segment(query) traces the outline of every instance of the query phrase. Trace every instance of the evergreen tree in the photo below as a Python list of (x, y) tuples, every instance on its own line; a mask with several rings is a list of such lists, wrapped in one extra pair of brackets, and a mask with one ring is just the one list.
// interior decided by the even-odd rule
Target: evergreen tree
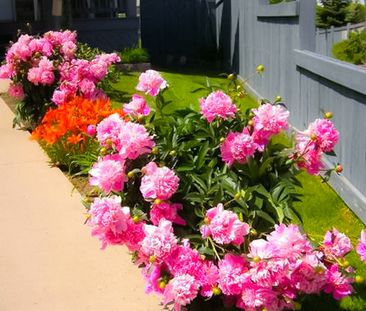
[(352, 0), (320, 0), (322, 5), (317, 7), (316, 26), (319, 28), (328, 28), (332, 26), (339, 27), (343, 26), (347, 24), (346, 18), (348, 10), (348, 6), (349, 6)]

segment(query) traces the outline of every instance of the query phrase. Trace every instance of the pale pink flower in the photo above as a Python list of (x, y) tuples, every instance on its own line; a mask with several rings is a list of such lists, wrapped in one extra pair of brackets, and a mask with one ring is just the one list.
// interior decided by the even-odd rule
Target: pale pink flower
[(289, 112), (283, 107), (279, 105), (265, 104), (256, 109), (251, 110), (255, 116), (253, 117), (254, 125), (254, 130), (255, 134), (252, 134), (260, 141), (268, 139), (272, 136), (278, 134), (283, 130), (285, 130), (288, 128), (288, 124)]
[(115, 113), (102, 120), (97, 126), (97, 139), (101, 145), (106, 147), (110, 147), (110, 143), (111, 143), (117, 147), (120, 147), (119, 139), (119, 135), (124, 125), (124, 121), (122, 119), (119, 114)]
[(144, 227), (145, 236), (142, 241), (140, 250), (144, 256), (151, 261), (153, 261), (158, 264), (164, 261), (174, 250), (177, 246), (177, 239), (173, 231), (172, 222), (162, 219), (158, 226), (148, 225), (145, 224)]
[(150, 218), (151, 222), (155, 225), (158, 225), (161, 219), (165, 219), (170, 221), (173, 223), (184, 226), (186, 223), (184, 219), (178, 215), (178, 211), (183, 209), (183, 205), (179, 203), (172, 203), (162, 202), (158, 204), (153, 204), (151, 207), (150, 214)]
[(139, 78), (139, 82), (136, 88), (139, 91), (145, 92), (147, 94), (151, 96), (157, 96), (161, 90), (165, 89), (168, 85), (167, 83), (157, 71), (151, 70), (147, 70), (146, 72), (142, 73), (141, 74)]
[(233, 104), (232, 100), (228, 95), (221, 91), (215, 91), (208, 95), (208, 96), (205, 100), (204, 98), (200, 99), (200, 109), (202, 114), (210, 123), (216, 118), (226, 119), (230, 117), (234, 117), (237, 110), (236, 106)]
[(182, 306), (185, 306), (191, 303), (191, 301), (198, 295), (199, 286), (194, 277), (188, 274), (183, 274), (174, 277), (167, 285), (164, 291), (164, 305), (174, 301), (174, 311), (180, 311)]
[(154, 199), (166, 200), (170, 199), (177, 190), (179, 185), (179, 178), (172, 170), (167, 167), (158, 167), (155, 162), (149, 162), (143, 169), (142, 167), (142, 172), (145, 174), (141, 181), (140, 190), (145, 200), (156, 200)]
[(219, 272), (219, 276), (218, 281), (219, 287), (225, 295), (240, 295), (243, 289), (245, 282), (247, 282), (248, 278), (249, 277), (244, 274), (248, 271), (247, 264), (242, 256), (235, 255), (228, 253), (218, 264)]
[(75, 43), (71, 41), (67, 41), (62, 44), (60, 51), (64, 56), (65, 58), (69, 60), (74, 58), (76, 53), (77, 47)]
[(356, 250), (362, 261), (366, 262), (366, 230), (362, 230), (361, 233), (360, 239), (358, 244)]
[(150, 107), (147, 104), (146, 100), (142, 96), (135, 94), (132, 96), (132, 100), (127, 104), (123, 104), (123, 111), (127, 114), (129, 114), (134, 117), (145, 116), (149, 115), (150, 111)]
[(334, 264), (333, 264), (327, 272), (327, 282), (324, 289), (324, 292), (328, 294), (332, 294), (333, 298), (337, 300), (339, 300), (344, 297), (348, 296), (352, 293), (353, 289), (351, 285), (351, 284), (353, 280), (350, 278), (345, 277), (339, 270), (338, 265)]
[(339, 139), (339, 132), (335, 128), (333, 124), (330, 120), (326, 119), (317, 119), (310, 124), (308, 128), (304, 133), (313, 139), (322, 151), (327, 152), (332, 151), (334, 147), (337, 143)]
[(249, 244), (249, 248), (250, 252), (248, 253), (248, 257), (251, 258), (267, 259), (271, 258), (274, 254), (273, 254), (268, 241), (267, 241), (263, 239), (256, 239), (258, 240), (254, 240)]
[(87, 97), (92, 97), (94, 94), (96, 90), (96, 86), (94, 82), (86, 78), (85, 78), (81, 80), (78, 85), (79, 87), (80, 92)]
[(242, 164), (246, 162), (248, 157), (253, 156), (258, 146), (250, 135), (244, 132), (240, 133), (241, 132), (230, 132), (225, 140), (222, 144), (220, 148), (221, 152), (221, 156), (223, 160), (226, 164), (230, 166), (236, 161)]
[(223, 204), (220, 203), (214, 208), (209, 209), (206, 214), (206, 217), (208, 224), (203, 225), (200, 230), (203, 237), (206, 238), (212, 236), (213, 240), (220, 244), (228, 244), (232, 243), (236, 245), (241, 245), (244, 241), (244, 236), (248, 235), (250, 227), (247, 223), (241, 222), (236, 214), (231, 211), (224, 210)]
[(57, 105), (61, 105), (67, 101), (68, 95), (69, 95), (67, 91), (61, 90), (55, 90), (54, 92), (51, 100)]
[(121, 198), (118, 196), (110, 196), (112, 197), (96, 198), (91, 205), (89, 213), (90, 217), (88, 224), (93, 227), (92, 230), (92, 235), (97, 237), (102, 241), (102, 250), (108, 245), (118, 244), (122, 244), (123, 240), (121, 238), (120, 234), (126, 230), (127, 230), (127, 223), (130, 217), (130, 211), (128, 207), (121, 207)]
[(89, 172), (90, 176), (89, 183), (93, 186), (98, 186), (103, 192), (107, 194), (113, 191), (117, 192), (122, 191), (124, 187), (124, 183), (128, 180), (125, 174), (125, 160), (117, 154), (115, 155), (109, 155), (99, 158), (97, 162), (93, 166)]
[(24, 92), (22, 84), (15, 84), (11, 83), (9, 87), (8, 92), (9, 95), (18, 99), (22, 99), (24, 96)]
[(122, 157), (127, 158), (133, 160), (141, 155), (146, 154), (151, 152), (151, 150), (155, 145), (153, 138), (149, 134), (146, 129), (143, 125), (131, 122), (124, 122), (118, 135), (118, 142), (116, 147), (119, 153)]
[(293, 224), (287, 225), (282, 224), (280, 225), (275, 225), (275, 230), (270, 233), (267, 237), (267, 241), (269, 242), (270, 246), (269, 246), (272, 252), (274, 257), (284, 258), (290, 260), (295, 260), (301, 256), (301, 255), (306, 254), (312, 251), (312, 248), (310, 243), (306, 236), (301, 233), (298, 226)]
[(352, 245), (350, 239), (344, 234), (337, 231), (334, 227), (332, 231), (328, 231), (326, 232), (322, 246), (323, 251), (326, 256), (332, 258), (334, 257), (339, 258), (344, 256), (352, 250)]
[(47, 40), (43, 38), (38, 38), (40, 39), (35, 38), (34, 39), (30, 41), (29, 46), (33, 53), (38, 52), (48, 57), (52, 55), (53, 51), (53, 47), (51, 43)]
[(6, 79), (10, 78), (15, 74), (14, 69), (13, 69), (11, 64), (8, 63), (1, 66), (0, 67), (0, 79)]
[(43, 56), (40, 60), (37, 67), (35, 67), (31, 68), (28, 72), (27, 77), (29, 81), (36, 85), (40, 84), (45, 85), (50, 85), (54, 82), (55, 78), (53, 70), (53, 62), (49, 60), (48, 59), (47, 57)]

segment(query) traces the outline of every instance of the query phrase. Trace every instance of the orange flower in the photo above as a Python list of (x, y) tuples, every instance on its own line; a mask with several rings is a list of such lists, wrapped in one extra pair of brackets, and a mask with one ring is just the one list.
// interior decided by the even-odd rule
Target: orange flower
[(67, 144), (76, 144), (84, 140), (84, 139), (81, 134), (77, 134), (77, 135), (74, 134), (70, 136), (67, 139)]

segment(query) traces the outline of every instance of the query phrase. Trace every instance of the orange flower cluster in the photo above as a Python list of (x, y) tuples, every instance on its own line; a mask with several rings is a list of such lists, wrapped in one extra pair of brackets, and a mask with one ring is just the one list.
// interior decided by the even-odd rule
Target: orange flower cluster
[(83, 141), (87, 135), (87, 129), (88, 125), (96, 125), (104, 118), (114, 113), (118, 113), (122, 116), (125, 116), (124, 112), (120, 109), (111, 109), (110, 99), (102, 99), (92, 100), (77, 96), (54, 109), (49, 110), (45, 115), (41, 123), (32, 133), (32, 139), (39, 141), (44, 141), (48, 144), (55, 144), (62, 138), (67, 137), (66, 143), (71, 144), (77, 144)]

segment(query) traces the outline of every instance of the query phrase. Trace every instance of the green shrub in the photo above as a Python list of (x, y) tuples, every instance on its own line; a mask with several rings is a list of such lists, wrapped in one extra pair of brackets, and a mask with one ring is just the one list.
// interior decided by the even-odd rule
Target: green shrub
[(366, 10), (365, 5), (362, 4), (357, 2), (353, 2), (347, 7), (346, 20), (347, 23), (355, 24), (360, 23), (365, 21), (366, 17)]
[(334, 44), (332, 51), (334, 57), (340, 60), (352, 63), (357, 65), (366, 63), (366, 30), (363, 30), (359, 32), (350, 32), (349, 39), (341, 41), (341, 42)]
[(134, 63), (144, 63), (149, 62), (150, 58), (150, 57), (146, 49), (137, 47), (133, 48), (125, 48), (120, 54), (122, 64), (123, 63), (129, 63), (127, 64)]

